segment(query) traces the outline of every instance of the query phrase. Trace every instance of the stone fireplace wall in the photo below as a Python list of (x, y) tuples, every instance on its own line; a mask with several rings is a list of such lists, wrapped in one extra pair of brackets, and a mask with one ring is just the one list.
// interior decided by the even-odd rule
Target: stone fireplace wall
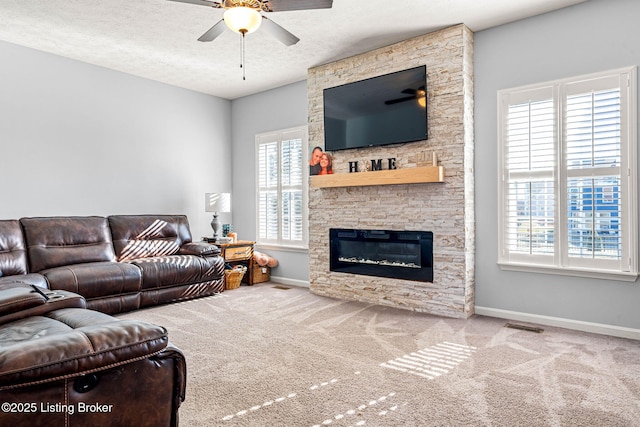
[[(323, 109), (323, 89), (426, 64), (427, 78), (428, 140), (388, 146), (334, 152), (334, 174), (348, 173), (348, 161), (359, 161), (361, 166), (372, 159), (396, 158), (398, 169), (416, 167), (426, 161), (430, 166), (433, 152), (437, 153), (438, 163), (445, 167), (445, 183), (432, 183), (330, 188), (309, 188), (309, 240), (310, 290), (317, 294), (396, 307), (450, 317), (465, 318), (473, 314), (475, 241), (473, 155), (473, 34), (465, 25), (457, 25), (356, 56), (310, 69), (308, 75), (309, 119), (309, 146), (324, 146)], [(434, 283), (373, 277), (334, 272), (329, 269), (329, 228), (346, 228), (433, 231), (434, 235), (433, 249)]]

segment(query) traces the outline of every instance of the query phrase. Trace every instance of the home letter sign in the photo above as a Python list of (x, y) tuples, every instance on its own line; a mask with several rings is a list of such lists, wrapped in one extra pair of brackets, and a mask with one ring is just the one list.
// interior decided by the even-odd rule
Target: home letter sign
[[(370, 162), (371, 166), (369, 170), (365, 163), (365, 170), (378, 171), (383, 169), (382, 164), (382, 159), (371, 159)], [(358, 161), (349, 161), (349, 173), (358, 172)], [(396, 158), (388, 158), (388, 169), (391, 170), (397, 169), (396, 162)]]

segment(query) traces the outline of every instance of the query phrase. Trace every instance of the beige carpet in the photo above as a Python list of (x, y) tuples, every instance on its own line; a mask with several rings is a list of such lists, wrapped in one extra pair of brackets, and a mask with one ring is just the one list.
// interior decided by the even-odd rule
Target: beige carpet
[(188, 367), (187, 398), (180, 410), (180, 426), (293, 426), (595, 426), (640, 426), (640, 342), (549, 327), (540, 333), (505, 327), (505, 320), (477, 316), (465, 321), (441, 318), (407, 311), (316, 296), (304, 288), (281, 289), (279, 285), (268, 283), (231, 290), (216, 296), (124, 314), (120, 318), (140, 319), (167, 327), (171, 341), (185, 352)]

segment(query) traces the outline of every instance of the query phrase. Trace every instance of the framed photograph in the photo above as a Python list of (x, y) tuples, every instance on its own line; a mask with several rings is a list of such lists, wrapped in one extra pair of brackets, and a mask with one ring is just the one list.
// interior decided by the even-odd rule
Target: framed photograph
[(333, 173), (333, 158), (331, 154), (327, 152), (320, 146), (310, 147), (309, 154), (309, 176), (320, 175), (325, 175)]

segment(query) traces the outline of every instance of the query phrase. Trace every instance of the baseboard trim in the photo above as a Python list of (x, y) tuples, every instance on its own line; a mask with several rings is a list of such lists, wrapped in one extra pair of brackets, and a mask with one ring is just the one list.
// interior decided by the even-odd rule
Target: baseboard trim
[(511, 311), (479, 306), (475, 306), (475, 314), (492, 317), (521, 321), (581, 331), (631, 339), (640, 340), (640, 330), (636, 329), (617, 326), (574, 320), (526, 313)]
[(275, 276), (271, 276), (270, 279), (271, 282), (287, 285), (294, 286), (309, 288), (310, 284), (309, 285), (309, 281), (305, 281), (301, 280), (288, 278), (284, 277)]

